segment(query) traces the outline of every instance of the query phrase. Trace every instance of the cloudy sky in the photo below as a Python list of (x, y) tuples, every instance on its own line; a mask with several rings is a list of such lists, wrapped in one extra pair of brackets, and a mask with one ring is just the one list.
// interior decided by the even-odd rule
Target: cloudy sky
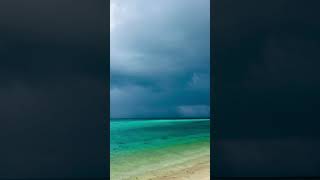
[(209, 117), (210, 67), (210, 0), (163, 0), (159, 1), (137, 0), (111, 0), (111, 43), (110, 55), (111, 57), (111, 89), (110, 93), (111, 99), (111, 118), (119, 118), (158, 117)]

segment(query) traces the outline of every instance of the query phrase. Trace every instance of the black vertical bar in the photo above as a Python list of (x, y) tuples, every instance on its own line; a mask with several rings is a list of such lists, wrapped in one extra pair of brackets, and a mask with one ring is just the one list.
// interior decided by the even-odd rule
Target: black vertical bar
[(104, 0), (14, 0), (1, 0), (0, 5), (0, 179), (66, 179), (70, 178), (105, 179), (109, 176), (108, 166), (109, 144), (109, 38), (109, 2)]

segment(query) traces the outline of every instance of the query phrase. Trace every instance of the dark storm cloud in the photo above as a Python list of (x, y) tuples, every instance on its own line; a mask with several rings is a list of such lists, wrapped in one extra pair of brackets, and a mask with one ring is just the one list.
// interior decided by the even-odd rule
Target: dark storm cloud
[(193, 1), (167, 0), (159, 2), (152, 2), (144, 0), (135, 1), (120, 0), (120, 1), (111, 1), (111, 117), (174, 117), (191, 116), (185, 111), (181, 111), (181, 107), (193, 108), (192, 113), (193, 116), (209, 116), (209, 64), (210, 52), (209, 47), (210, 34), (209, 29), (210, 23), (209, 12), (209, 0)]
[(317, 8), (320, 4), (316, 1), (309, 1), (305, 2), (284, 0), (280, 1), (259, 1), (248, 0), (240, 1), (226, 0), (213, 3), (214, 27), (214, 62), (213, 66), (214, 76), (214, 94), (213, 107), (216, 120), (214, 125), (215, 131), (215, 162), (216, 176), (318, 176), (320, 160), (314, 150), (320, 147), (318, 143), (320, 136), (317, 130), (320, 126), (319, 119), (320, 85), (318, 69), (320, 65), (319, 57), (320, 43), (319, 29), (320, 31), (319, 14)]
[(107, 89), (108, 66), (106, 61), (107, 55), (107, 23), (106, 18), (108, 14), (106, 1), (74, 1), (70, 0), (56, 1), (41, 1), (35, 0), (27, 1), (13, 0), (13, 1), (0, 1), (0, 118), (1, 122), (0, 135), (1, 148), (0, 153), (0, 178), (86, 178), (107, 177), (107, 140), (106, 135)]

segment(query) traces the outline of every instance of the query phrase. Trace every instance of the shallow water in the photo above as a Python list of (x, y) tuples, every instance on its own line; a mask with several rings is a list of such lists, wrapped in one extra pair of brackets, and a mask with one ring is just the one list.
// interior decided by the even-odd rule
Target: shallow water
[(111, 149), (110, 153), (111, 161), (111, 179), (116, 180), (120, 173), (121, 174), (130, 173), (130, 171), (143, 171), (152, 168), (160, 167), (162, 161), (162, 164), (169, 164), (172, 158), (172, 162), (185, 158), (192, 153), (199, 151), (209, 151), (210, 147), (210, 119), (186, 119), (146, 120), (128, 120), (111, 120), (110, 135)]

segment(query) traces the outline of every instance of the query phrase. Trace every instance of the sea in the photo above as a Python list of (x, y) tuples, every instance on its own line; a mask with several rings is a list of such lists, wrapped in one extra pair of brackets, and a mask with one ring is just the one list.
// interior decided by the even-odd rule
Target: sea
[(176, 162), (180, 159), (183, 160), (191, 153), (209, 151), (210, 147), (210, 119), (111, 119), (110, 126), (110, 151), (111, 173), (111, 180), (122, 179), (135, 173), (142, 173), (149, 170), (159, 168), (165, 164), (167, 165), (171, 162)]

